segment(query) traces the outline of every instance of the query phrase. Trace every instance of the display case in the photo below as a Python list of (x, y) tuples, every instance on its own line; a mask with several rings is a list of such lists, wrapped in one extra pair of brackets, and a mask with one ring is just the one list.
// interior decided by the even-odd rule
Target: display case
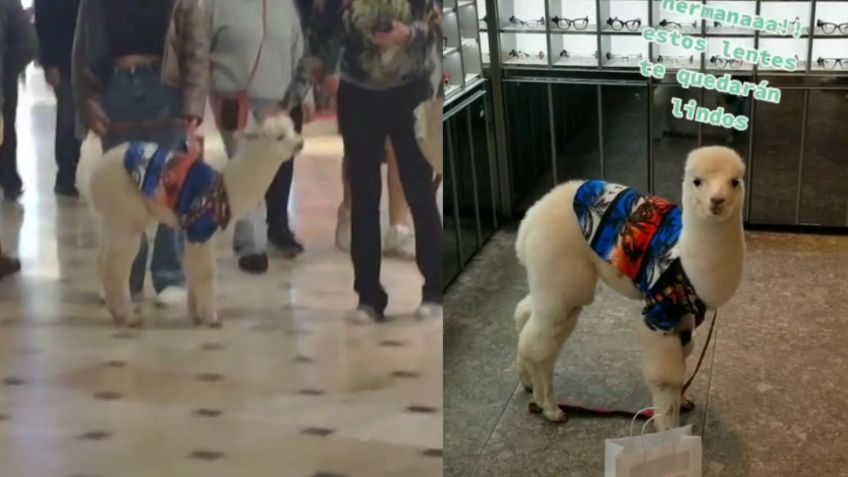
[(473, 85), (482, 78), (481, 38), (478, 18), (477, 1), (465, 0), (448, 0), (443, 3), (442, 39), (443, 55), (443, 79), (445, 86), (445, 96), (448, 100), (467, 88)]
[[(482, 37), (482, 62), (484, 66), (492, 61), (504, 68), (528, 68), (594, 70), (636, 70), (641, 59), (648, 58), (674, 69), (683, 67), (705, 71), (777, 72), (783, 74), (800, 74), (821, 71), (837, 74), (848, 73), (848, 1), (817, 0), (801, 1), (765, 0), (699, 1), (706, 7), (725, 7), (741, 13), (758, 14), (766, 18), (787, 19), (791, 32), (797, 23), (800, 36), (772, 34), (725, 25), (661, 9), (661, 0), (489, 0), (489, 5), (496, 6), (496, 11), (488, 12), (481, 0), (477, 13), (481, 33), (496, 27), (495, 41), (489, 43), (487, 34)], [(734, 45), (767, 50), (773, 54), (797, 58), (799, 67), (793, 73), (739, 61), (726, 61), (720, 54), (723, 40), (730, 40)], [(641, 38), (641, 32), (648, 26), (679, 31), (687, 35), (707, 39), (707, 51), (700, 54), (688, 50), (648, 42)]]

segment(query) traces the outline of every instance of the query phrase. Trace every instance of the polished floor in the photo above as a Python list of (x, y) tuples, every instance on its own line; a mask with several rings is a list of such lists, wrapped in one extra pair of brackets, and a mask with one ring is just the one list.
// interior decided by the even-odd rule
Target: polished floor
[[(147, 323), (143, 330), (116, 329), (99, 301), (94, 262), (96, 239), (85, 203), (55, 198), (52, 193), (54, 171), (51, 135), (55, 105), (37, 70), (29, 71), (19, 110), (19, 165), (27, 189), (19, 203), (2, 204), (2, 245), (22, 258), (24, 272), (0, 284), (0, 476), (19, 477), (235, 477), (326, 477), (433, 476), (442, 475), (442, 321), (417, 321), (412, 314), (419, 301), (421, 281), (412, 262), (384, 260), (383, 279), (391, 298), (387, 325), (357, 325), (347, 319), (356, 302), (349, 258), (333, 247), (336, 208), (340, 199), (340, 141), (315, 125), (297, 165), (294, 198), (291, 205), (296, 230), (308, 251), (294, 262), (273, 256), (270, 274), (258, 277), (241, 274), (230, 251), (231, 235), (218, 237), (219, 303), (224, 326), (221, 330), (193, 329), (183, 308), (163, 311), (146, 302), (141, 308)], [(207, 131), (207, 155), (212, 163), (223, 161), (221, 140)]]
[[(733, 301), (720, 310), (713, 341), (690, 391), (697, 407), (683, 422), (693, 424), (697, 433), (703, 435), (704, 477), (848, 477), (848, 454), (844, 452), (848, 425), (848, 347), (848, 304), (845, 299), (848, 280), (848, 237), (758, 233), (748, 233), (745, 280)], [(604, 473), (604, 440), (628, 435), (628, 419), (572, 417), (566, 424), (552, 424), (528, 412), (529, 397), (519, 385), (514, 365), (517, 338), (513, 318), (514, 305), (527, 294), (526, 275), (514, 257), (514, 232), (500, 232), (447, 292), (445, 327), (445, 475), (451, 477), (526, 476), (596, 477)], [(584, 310), (574, 333), (565, 345), (555, 366), (555, 391), (562, 402), (635, 411), (650, 405), (650, 396), (641, 377), (641, 351), (633, 339), (635, 326), (640, 326), (640, 303), (625, 300), (601, 285), (594, 304)], [(702, 327), (696, 337), (695, 356), (699, 355), (707, 330)], [(690, 373), (696, 359), (690, 358)]]

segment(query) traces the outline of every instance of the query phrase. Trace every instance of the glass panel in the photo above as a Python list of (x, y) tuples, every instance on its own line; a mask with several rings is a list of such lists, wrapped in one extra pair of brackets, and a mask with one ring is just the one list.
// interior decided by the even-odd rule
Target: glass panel
[(563, 182), (574, 179), (588, 179), (601, 177), (600, 141), (598, 111), (598, 87), (594, 85), (579, 85), (557, 84), (552, 86), (552, 101), (556, 147), (557, 182)]
[(471, 128), (477, 186), (477, 195), (480, 217), (480, 224), (483, 240), (488, 239), (495, 231), (496, 226), (495, 217), (496, 206), (493, 193), (493, 166), (495, 159), (494, 155), (490, 152), (487, 132), (488, 128), (488, 120), (486, 108), (486, 99), (488, 95), (480, 98), (469, 107), (469, 116)]
[(603, 136), (603, 149), (606, 180), (635, 188), (643, 192), (647, 191), (648, 173), (647, 121), (648, 117), (647, 91), (646, 87), (614, 86), (606, 85), (601, 87), (602, 92)]
[(754, 146), (751, 164), (750, 205), (750, 222), (761, 224), (779, 224), (788, 225), (795, 224), (796, 203), (803, 109), (804, 91), (783, 89), (781, 102), (777, 104), (758, 101), (753, 126), (753, 136)]
[[(844, 127), (848, 122), (848, 103), (845, 90), (810, 90), (801, 187), (800, 220), (801, 224), (811, 224), (833, 226), (845, 226), (848, 206), (848, 136)], [(844, 125), (839, 128), (834, 125)]]
[(692, 99), (701, 102), (699, 90), (694, 88), (687, 89), (677, 86), (662, 86), (654, 87), (653, 100), (653, 134), (654, 194), (668, 199), (675, 203), (680, 205), (681, 191), (681, 186), (686, 158), (689, 152), (698, 147), (698, 123), (672, 116), (672, 98), (679, 98), (685, 103)]
[(470, 108), (466, 108), (451, 118), (450, 125), (453, 137), (454, 167), (456, 190), (459, 213), (460, 238), (462, 245), (463, 259), (467, 262), (477, 251), (479, 247), (478, 238), (477, 210), (475, 192), (474, 164), (471, 153), (472, 147), (468, 127), (468, 116)]
[(455, 213), (453, 187), (452, 160), (450, 148), (452, 138), (449, 126), (451, 119), (444, 122), (443, 132), (445, 139), (443, 151), (444, 166), (443, 187), (443, 239), (444, 245), (443, 268), (445, 276), (445, 284), (449, 283), (458, 274), (460, 267), (460, 262), (458, 244), (458, 235), (457, 218)]
[(551, 131), (550, 127), (548, 85), (535, 83), (504, 82), (505, 115), (507, 126), (507, 145), (515, 210), (519, 212), (530, 205), (553, 186), (554, 182), (552, 171), (551, 146)]

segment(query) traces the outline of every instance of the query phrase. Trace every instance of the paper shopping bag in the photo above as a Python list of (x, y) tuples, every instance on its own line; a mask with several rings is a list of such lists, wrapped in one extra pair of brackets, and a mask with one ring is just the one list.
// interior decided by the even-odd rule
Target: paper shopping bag
[(702, 445), (700, 436), (692, 436), (692, 425), (662, 432), (616, 439), (607, 439), (605, 445), (605, 477), (702, 477)]

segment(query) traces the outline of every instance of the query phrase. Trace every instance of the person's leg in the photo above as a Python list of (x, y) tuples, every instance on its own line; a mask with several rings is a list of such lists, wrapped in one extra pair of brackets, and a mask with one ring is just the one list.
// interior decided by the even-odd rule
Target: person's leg
[[(382, 317), (389, 298), (380, 283), (381, 255), (380, 218), (380, 199), (382, 186), (380, 168), (386, 135), (385, 130), (387, 126), (383, 117), (380, 105), (373, 102), (379, 96), (374, 93), (343, 81), (340, 85), (338, 111), (348, 166), (347, 175), (350, 180), (352, 221), (351, 253), (355, 277), (354, 289), (359, 295), (360, 310), (378, 320)], [(363, 120), (366, 113), (370, 116), (368, 120)]]
[[(266, 252), (267, 242), (267, 236), (264, 205), (261, 204), (246, 216), (236, 222), (234, 231), (233, 248), (234, 252), (238, 258), (239, 267), (249, 273), (265, 273), (268, 269), (268, 257)], [(232, 133), (222, 132), (221, 136), (224, 143), (226, 152), (229, 158), (233, 158), (237, 154), (238, 140)]]
[(423, 303), (441, 304), (443, 295), (442, 280), (442, 258), (443, 252), (442, 225), (432, 184), (433, 170), (418, 146), (414, 130), (415, 84), (392, 90), (392, 103), (397, 106), (391, 110), (390, 136), (397, 155), (399, 170), (404, 192), (410, 207), (414, 223), (416, 247), (415, 253), (418, 267), (425, 279), (422, 299)]
[(336, 247), (342, 251), (349, 252), (350, 248), (351, 234), (351, 214), (350, 203), (351, 199), (350, 184), (347, 174), (347, 155), (342, 156), (342, 172), (341, 176), (343, 188), (343, 198), (337, 213), (337, 224), (335, 237)]
[[(288, 213), (288, 208), (291, 192), (293, 177), (295, 157), (281, 165), (266, 193), (266, 198), (268, 233), (269, 240), (288, 258), (293, 258), (305, 250), (296, 238), (290, 227)], [(295, 128), (298, 133), (302, 133), (303, 119), (301, 107), (295, 107), (291, 113), (291, 117), (295, 124)]]
[(9, 200), (16, 200), (22, 194), (23, 184), (17, 169), (17, 149), (16, 118), (18, 102), (18, 75), (9, 75), (7, 71), (3, 79), (5, 96), (2, 113), (3, 114), (4, 140), (0, 150), (0, 185), (4, 190), (5, 197)]
[(383, 253), (388, 256), (410, 259), (414, 258), (415, 252), (415, 246), (410, 214), (407, 202), (403, 192), (397, 161), (396, 154), (390, 140), (386, 140), (386, 156), (389, 211), (389, 227), (383, 245)]
[(409, 227), (411, 224), (411, 219), (409, 207), (404, 194), (399, 172), (396, 154), (393, 146), (390, 140), (387, 140), (386, 147), (387, 182), (388, 188), (389, 210), (389, 222), (391, 226), (400, 225)]
[(146, 233), (142, 233), (140, 241), (139, 249), (133, 262), (131, 268), (129, 282), (131, 297), (137, 300), (143, 297), (148, 255), (148, 239)]
[(80, 154), (81, 142), (76, 138), (75, 129), (75, 110), (70, 73), (63, 72), (60, 85), (55, 89), (57, 101), (56, 134), (55, 139), (55, 157), (58, 169), (54, 191), (60, 195), (77, 196), (78, 192), (76, 186), (76, 171)]

